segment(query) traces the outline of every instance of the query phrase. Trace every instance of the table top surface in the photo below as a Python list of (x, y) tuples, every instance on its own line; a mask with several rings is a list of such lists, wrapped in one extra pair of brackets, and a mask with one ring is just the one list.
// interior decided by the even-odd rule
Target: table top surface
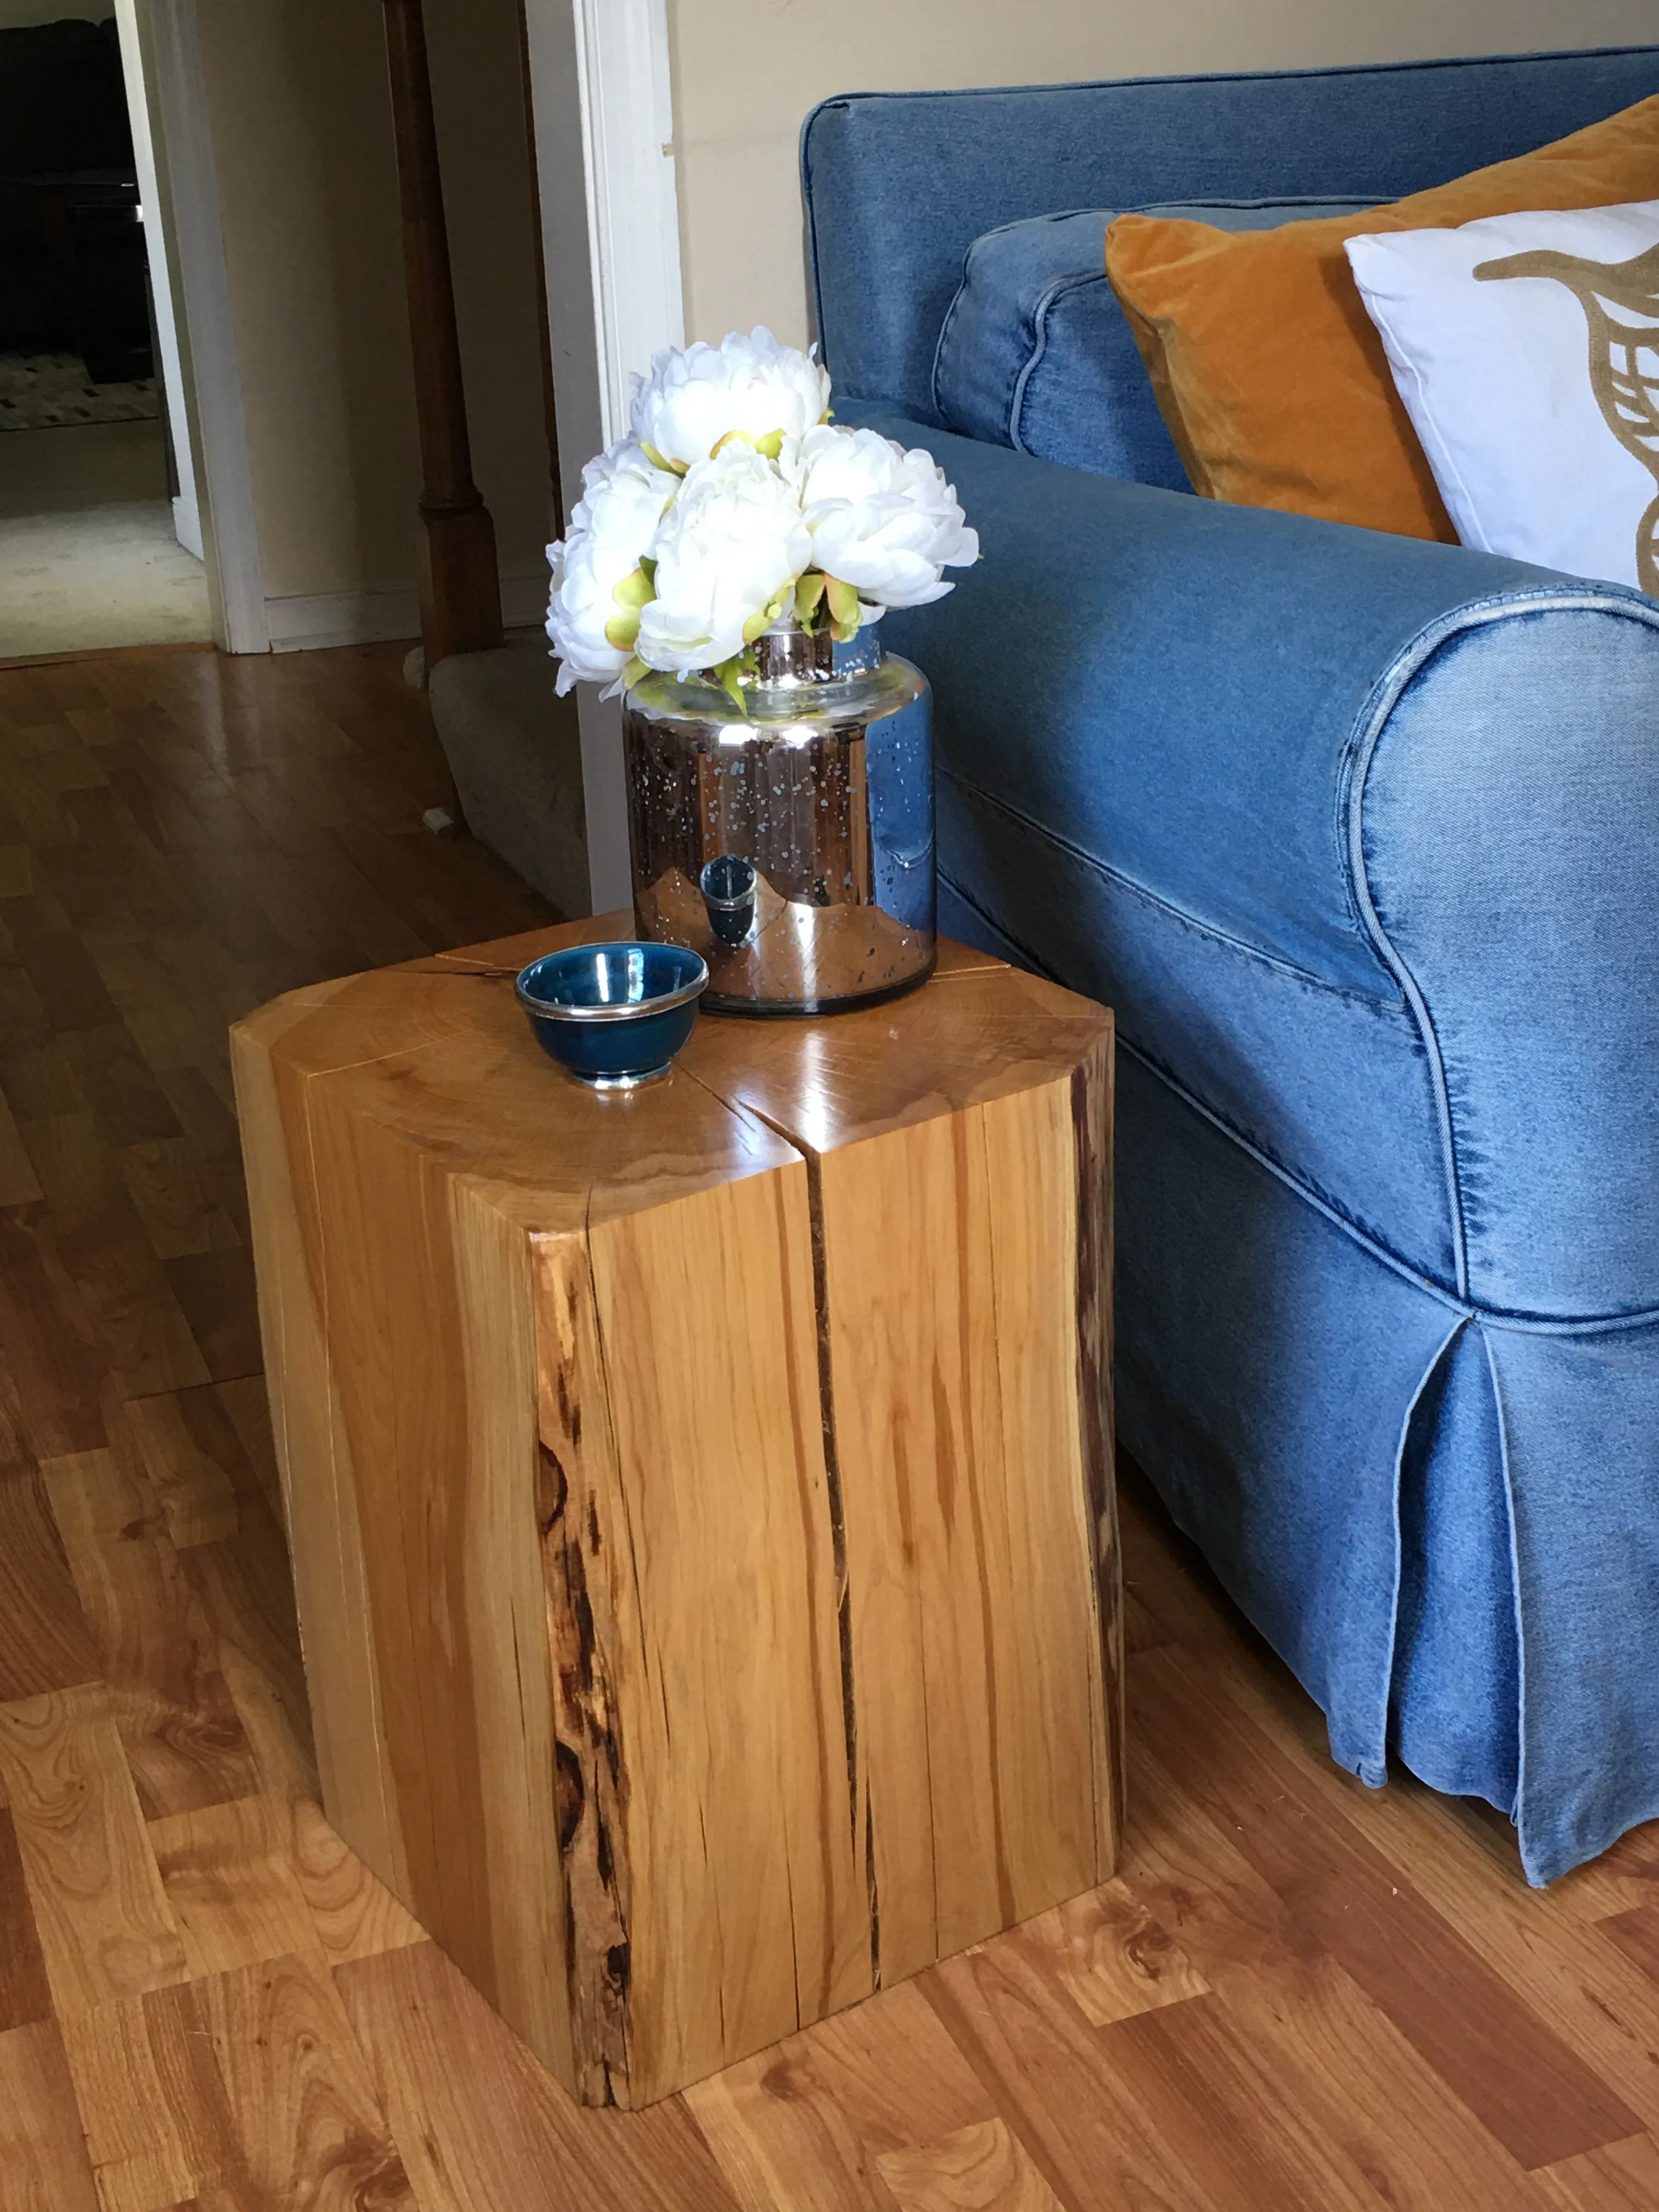
[(310, 1109), (320, 1103), (396, 1127), (455, 1175), (488, 1183), (494, 1199), (535, 1229), (564, 1231), (900, 1127), (1064, 1079), (1110, 1043), (1109, 1010), (970, 949), (941, 939), (938, 974), (917, 991), (883, 1005), (812, 1019), (702, 1015), (669, 1076), (633, 1092), (599, 1094), (568, 1077), (541, 1051), (514, 995), (513, 977), (533, 958), (562, 945), (632, 936), (631, 917), (623, 913), (547, 928), (301, 989), (258, 1010), (236, 1026), (244, 1042), (269, 1055), (289, 1095), (302, 1084)]

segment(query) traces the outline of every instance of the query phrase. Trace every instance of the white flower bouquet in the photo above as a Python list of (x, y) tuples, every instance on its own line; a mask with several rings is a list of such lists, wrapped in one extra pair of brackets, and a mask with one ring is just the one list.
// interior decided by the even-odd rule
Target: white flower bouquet
[(829, 421), (830, 376), (811, 355), (781, 344), (765, 328), (657, 355), (649, 378), (635, 377), (629, 434), (586, 466), (568, 538), (548, 549), (553, 586), (546, 629), (560, 661), (559, 693), (588, 679), (620, 691), (650, 671), (708, 676), (742, 704), (740, 681), (757, 637), (780, 623), (831, 631), (842, 641), (890, 609), (923, 605), (952, 589), (941, 571), (977, 561), (980, 547), (950, 484), (927, 453)]

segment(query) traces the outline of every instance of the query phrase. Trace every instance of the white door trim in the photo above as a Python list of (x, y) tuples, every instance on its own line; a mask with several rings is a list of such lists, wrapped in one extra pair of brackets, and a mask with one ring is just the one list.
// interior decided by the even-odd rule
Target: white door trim
[(265, 652), (270, 644), (254, 496), (196, 0), (138, 0), (137, 13), (172, 278), (181, 345), (216, 641), (231, 653)]
[(632, 372), (647, 370), (656, 349), (684, 342), (667, 0), (575, 0), (589, 226), (605, 444), (623, 435), (628, 422)]
[[(581, 465), (626, 430), (632, 371), (647, 369), (656, 349), (684, 341), (667, 0), (525, 0), (559, 431), (560, 471), (568, 503), (579, 495)], [(629, 904), (631, 896), (619, 711), (583, 686), (579, 702), (591, 884), (595, 912)]]

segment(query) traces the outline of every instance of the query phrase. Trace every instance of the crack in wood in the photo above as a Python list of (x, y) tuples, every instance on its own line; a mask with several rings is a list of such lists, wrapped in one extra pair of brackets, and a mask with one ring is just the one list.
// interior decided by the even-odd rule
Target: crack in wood
[[(856, 1848), (860, 1793), (853, 1624), (842, 1477), (837, 1434), (821, 1160), (818, 1155), (781, 1127), (776, 1132), (802, 1156), (807, 1173), (818, 1378), (828, 1504), (831, 1528), (842, 1705), (845, 1742), (848, 1819)], [(873, 1846), (872, 1812), (866, 1795), (864, 1802), (866, 1868), (872, 1987), (880, 1988), (879, 1907)]]

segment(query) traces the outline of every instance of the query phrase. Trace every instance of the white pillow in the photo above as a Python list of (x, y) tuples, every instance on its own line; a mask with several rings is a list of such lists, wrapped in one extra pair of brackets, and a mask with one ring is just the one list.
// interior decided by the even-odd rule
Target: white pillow
[(1363, 234), (1346, 241), (1350, 264), (1447, 507), (1464, 544), (1588, 576), (1632, 584), (1659, 598), (1659, 201), (1573, 212), (1531, 212), (1483, 218), (1459, 228)]

